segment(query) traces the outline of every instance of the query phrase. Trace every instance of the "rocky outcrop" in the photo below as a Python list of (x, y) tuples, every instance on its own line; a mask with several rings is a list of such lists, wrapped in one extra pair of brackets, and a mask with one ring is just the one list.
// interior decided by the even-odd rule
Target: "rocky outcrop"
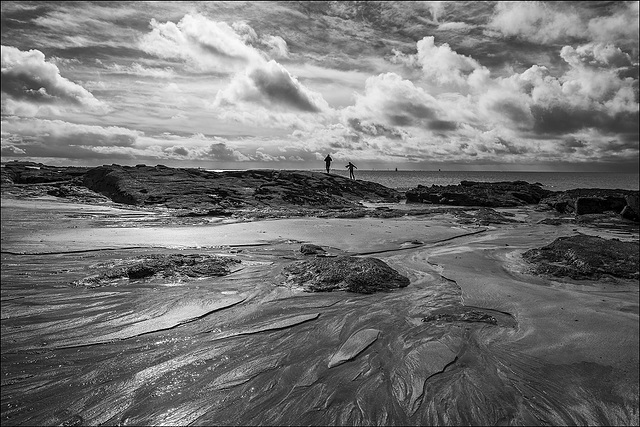
[(76, 286), (97, 287), (118, 284), (122, 280), (126, 281), (148, 279), (156, 275), (160, 275), (163, 279), (176, 280), (187, 280), (191, 278), (223, 276), (230, 273), (230, 266), (241, 262), (234, 258), (206, 255), (191, 254), (193, 255), (172, 254), (170, 255), (151, 255), (129, 259), (115, 265), (104, 266), (99, 273), (79, 280), (72, 284)]
[(458, 185), (439, 186), (435, 185), (428, 187), (420, 185), (406, 192), (407, 203), (428, 203), (461, 206), (496, 207), (512, 207), (530, 204), (536, 204), (543, 198), (553, 193), (544, 189), (538, 184), (530, 184), (524, 181), (502, 182), (485, 182), (463, 181)]
[(317, 245), (311, 244), (302, 244), (300, 250), (301, 253), (305, 255), (322, 255), (326, 254), (326, 251), (321, 247)]
[(367, 294), (379, 291), (387, 291), (408, 286), (410, 281), (379, 259), (373, 258), (361, 258), (349, 256), (341, 256), (331, 258), (319, 257), (306, 261), (295, 262), (285, 267), (284, 272), (287, 278), (287, 284), (301, 287), (308, 292), (328, 292), (336, 290), (341, 290)]
[(85, 167), (58, 167), (45, 165), (40, 163), (28, 162), (9, 162), (4, 164), (1, 169), (2, 185), (23, 184), (56, 183), (63, 182), (79, 183), (83, 175), (91, 168)]
[(625, 242), (615, 239), (605, 239), (595, 236), (579, 234), (571, 237), (561, 237), (545, 247), (529, 250), (522, 254), (523, 258), (534, 265), (533, 270), (534, 274), (545, 274), (562, 277), (566, 276), (575, 279), (598, 279), (604, 275), (608, 275), (621, 278), (638, 279), (639, 275), (639, 242)]
[(213, 210), (236, 208), (298, 206), (321, 206), (327, 208), (337, 208), (355, 205), (361, 200), (394, 202), (401, 199), (401, 193), (376, 183), (350, 180), (340, 176), (306, 171), (257, 170), (214, 172), (197, 169), (177, 169), (155, 166), (126, 167), (113, 165), (91, 169), (84, 175), (84, 185), (95, 191), (106, 195), (116, 202), (137, 205), (161, 205), (171, 208), (192, 208)]
[(631, 190), (611, 189), (573, 189), (565, 191), (556, 192), (544, 198), (540, 202), (541, 205), (551, 208), (561, 213), (579, 215), (599, 214), (610, 213), (623, 216), (623, 218), (637, 222), (640, 220), (640, 210), (638, 206), (638, 191)]

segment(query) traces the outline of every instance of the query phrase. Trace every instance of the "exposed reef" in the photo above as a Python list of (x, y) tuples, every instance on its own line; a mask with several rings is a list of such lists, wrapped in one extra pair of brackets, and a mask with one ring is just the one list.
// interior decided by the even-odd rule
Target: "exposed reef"
[[(606, 189), (578, 189), (556, 192), (545, 189), (538, 183), (531, 184), (524, 181), (500, 182), (485, 182), (463, 181), (458, 185), (428, 187), (420, 185), (403, 193), (372, 182), (351, 180), (338, 175), (307, 171), (285, 170), (256, 170), (215, 172), (202, 169), (138, 165), (134, 167), (113, 164), (96, 167), (58, 167), (29, 162), (8, 162), (1, 169), (2, 194), (23, 197), (50, 195), (72, 201), (103, 204), (108, 201), (137, 207), (170, 209), (176, 217), (188, 218), (217, 217), (239, 217), (257, 219), (299, 216), (311, 216), (345, 218), (361, 218), (367, 216), (382, 218), (393, 218), (420, 211), (420, 204), (457, 206), (483, 210), (468, 219), (482, 224), (514, 222), (503, 215), (491, 212), (490, 208), (513, 207), (534, 205), (564, 214), (573, 214), (577, 217), (593, 214), (606, 214), (636, 222), (640, 221), (638, 191)], [(386, 208), (366, 209), (361, 202), (376, 202), (395, 203), (404, 199), (417, 207), (402, 210)]]
[(580, 215), (612, 213), (617, 214), (626, 219), (637, 222), (640, 220), (640, 211), (639, 206), (638, 191), (615, 189), (574, 189), (560, 192), (556, 192), (547, 196), (539, 202), (541, 205), (545, 205), (555, 210), (560, 213)]
[(344, 290), (352, 292), (368, 294), (380, 291), (387, 291), (408, 286), (410, 281), (382, 261), (376, 258), (362, 258), (347, 256), (329, 258), (316, 258), (309, 260), (292, 263), (284, 268), (288, 283), (302, 287), (307, 292), (328, 292), (336, 290)]
[(536, 266), (532, 270), (537, 274), (547, 274), (561, 277), (566, 276), (575, 279), (597, 279), (605, 275), (623, 278), (639, 279), (639, 246), (638, 242), (625, 242), (614, 239), (604, 239), (596, 236), (580, 235), (558, 238), (550, 244), (541, 248), (527, 250), (522, 257)]
[(428, 187), (420, 185), (406, 192), (407, 203), (426, 203), (462, 206), (501, 207), (511, 207), (529, 204), (536, 204), (544, 197), (553, 192), (544, 189), (538, 184), (530, 184), (524, 181), (502, 182), (495, 182), (491, 183), (485, 182), (463, 181), (458, 185), (439, 186), (435, 185)]
[(192, 254), (188, 255), (176, 254), (150, 254), (109, 263), (102, 266), (93, 266), (99, 273), (73, 282), (73, 285), (90, 287), (113, 286), (135, 280), (147, 279), (157, 275), (169, 280), (187, 280), (202, 277), (224, 276), (231, 271), (230, 266), (241, 262), (234, 258), (209, 255), (202, 255)]
[(307, 171), (260, 170), (214, 172), (198, 169), (191, 169), (143, 166), (131, 167), (113, 165), (97, 167), (86, 172), (83, 179), (83, 185), (92, 190), (107, 196), (116, 202), (135, 205), (161, 205), (171, 208), (193, 208), (214, 210), (216, 214), (222, 209), (256, 207), (283, 206), (314, 206), (337, 207), (349, 206), (361, 200), (393, 202), (401, 199), (401, 193), (378, 184), (362, 181), (349, 180), (341, 176)]

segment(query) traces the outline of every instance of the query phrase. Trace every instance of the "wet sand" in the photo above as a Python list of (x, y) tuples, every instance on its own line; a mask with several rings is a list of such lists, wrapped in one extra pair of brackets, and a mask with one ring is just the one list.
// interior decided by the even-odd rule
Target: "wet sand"
[[(638, 241), (638, 230), (598, 229), (572, 224), (555, 226), (537, 223), (547, 215), (529, 208), (505, 209), (521, 222), (480, 226), (463, 224), (447, 213), (419, 217), (342, 219), (304, 218), (241, 222), (216, 217), (199, 226), (176, 225), (165, 213), (57, 202), (55, 198), (20, 200), (2, 198), (2, 425), (66, 424), (177, 425), (421, 424), (528, 425), (553, 424), (638, 425), (638, 281), (608, 278), (597, 281), (543, 278), (529, 274), (521, 253), (575, 232)], [(330, 255), (352, 254), (378, 257), (410, 279), (410, 286), (392, 292), (363, 295), (345, 292), (307, 293), (284, 285), (283, 266), (306, 257), (299, 252), (301, 243), (321, 244)], [(97, 267), (134, 256), (165, 253), (198, 253), (233, 257), (241, 261), (230, 275), (203, 279), (118, 281), (102, 287), (78, 287), (72, 282), (95, 273)], [(467, 313), (472, 311), (493, 318), (496, 322), (422, 321), (427, 316), (440, 313)]]

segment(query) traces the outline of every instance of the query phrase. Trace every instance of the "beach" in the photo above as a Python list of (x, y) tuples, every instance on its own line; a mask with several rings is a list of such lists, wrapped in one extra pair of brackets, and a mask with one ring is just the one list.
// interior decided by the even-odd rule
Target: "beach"
[[(210, 216), (183, 222), (165, 212), (112, 203), (88, 204), (47, 196), (2, 198), (2, 424), (238, 425), (437, 424), (638, 424), (638, 280), (610, 277), (580, 280), (534, 275), (522, 255), (526, 250), (547, 245), (558, 237), (582, 234), (637, 243), (638, 225), (606, 226), (569, 221), (551, 226), (542, 220), (557, 215), (528, 206), (497, 209), (512, 222), (482, 223), (465, 220), (459, 211), (438, 210), (413, 212), (404, 203), (395, 206), (408, 214), (387, 219), (370, 215), (354, 218), (291, 217), (252, 220)], [(341, 291), (309, 293), (291, 283), (284, 271), (290, 264), (313, 258), (300, 250), (305, 243), (319, 246), (324, 257), (375, 257), (409, 279), (408, 287), (368, 294)], [(165, 255), (208, 256), (234, 260), (227, 274), (213, 277), (154, 276), (143, 279), (82, 280), (131, 259)], [(365, 203), (370, 212), (392, 209), (393, 203)]]

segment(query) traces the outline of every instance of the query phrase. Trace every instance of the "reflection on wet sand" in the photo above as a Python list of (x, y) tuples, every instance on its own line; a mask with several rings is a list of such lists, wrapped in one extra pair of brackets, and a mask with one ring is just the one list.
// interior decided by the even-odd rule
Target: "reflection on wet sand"
[[(638, 314), (621, 308), (638, 303), (638, 284), (628, 280), (563, 284), (527, 274), (517, 254), (548, 240), (558, 230), (547, 225), (509, 224), (479, 229), (461, 227), (450, 218), (435, 219), (389, 220), (332, 222), (333, 234), (360, 236), (341, 239), (305, 228), (301, 222), (259, 222), (232, 226), (240, 248), (194, 239), (192, 248), (173, 249), (140, 238), (141, 248), (71, 253), (108, 237), (80, 238), (89, 228), (61, 240), (53, 254), (42, 254), (49, 237), (31, 240), (34, 255), (22, 255), (25, 240), (12, 233), (2, 244), (2, 423), (9, 425), (169, 425), (319, 425), (368, 424), (400, 425), (469, 424), (491, 425), (588, 424), (629, 425), (638, 424)], [(283, 270), (293, 262), (309, 258), (298, 251), (302, 241), (326, 246), (328, 256), (372, 253), (410, 280), (409, 287), (365, 295), (347, 292), (307, 293), (288, 285)], [(176, 253), (234, 257), (239, 267), (220, 277), (165, 277), (161, 275), (116, 281), (102, 286), (78, 286), (78, 281), (95, 273), (95, 265), (115, 264), (133, 256), (157, 256)], [(226, 224), (182, 231), (181, 237), (223, 233)], [(250, 244), (259, 229), (270, 237)], [(11, 219), (11, 210), (3, 211), (3, 224)]]

